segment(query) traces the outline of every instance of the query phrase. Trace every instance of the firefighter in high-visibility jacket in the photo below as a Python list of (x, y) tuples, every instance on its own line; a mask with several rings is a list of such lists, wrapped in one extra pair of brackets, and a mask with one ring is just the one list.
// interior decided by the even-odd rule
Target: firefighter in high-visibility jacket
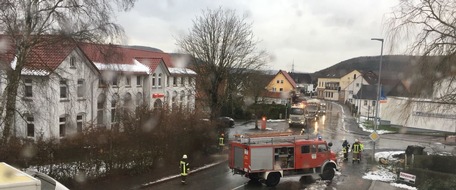
[(222, 151), (224, 147), (224, 135), (222, 132), (221, 135), (219, 137), (219, 149)]
[(359, 159), (360, 161), (362, 157), (362, 153), (364, 150), (364, 144), (360, 141), (359, 140), (360, 148)]
[(181, 175), (181, 181), (182, 183), (186, 183), (186, 178), (188, 174), (189, 170), (189, 164), (187, 160), (187, 155), (184, 154), (180, 162), (180, 166), (179, 164)]
[(353, 157), (352, 162), (353, 164), (356, 160), (359, 164), (360, 162), (360, 157), (359, 159), (361, 148), (361, 147), (358, 139), (355, 139), (355, 143), (352, 146), (352, 151)]
[(350, 145), (346, 139), (344, 139), (342, 146), (343, 155), (344, 157), (344, 161), (348, 160), (348, 152), (350, 148)]

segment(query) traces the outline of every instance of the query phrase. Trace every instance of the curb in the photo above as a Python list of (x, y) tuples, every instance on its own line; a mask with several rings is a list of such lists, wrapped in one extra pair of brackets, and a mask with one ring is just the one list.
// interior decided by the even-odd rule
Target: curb
[[(161, 179), (154, 181), (142, 184), (137, 187), (129, 188), (132, 189), (140, 189), (163, 182), (170, 180), (175, 179), (180, 177), (179, 173), (178, 175), (176, 175), (165, 177)], [(204, 166), (191, 171), (188, 173), (190, 174), (199, 172), (212, 167), (218, 165), (227, 161), (227, 159), (220, 161), (210, 164)]]

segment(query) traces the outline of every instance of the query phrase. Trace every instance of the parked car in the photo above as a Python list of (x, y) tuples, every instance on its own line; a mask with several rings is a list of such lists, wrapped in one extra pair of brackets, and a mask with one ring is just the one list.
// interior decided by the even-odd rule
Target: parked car
[(235, 123), (234, 119), (233, 119), (230, 117), (218, 117), (216, 121), (219, 126), (222, 127), (233, 127)]

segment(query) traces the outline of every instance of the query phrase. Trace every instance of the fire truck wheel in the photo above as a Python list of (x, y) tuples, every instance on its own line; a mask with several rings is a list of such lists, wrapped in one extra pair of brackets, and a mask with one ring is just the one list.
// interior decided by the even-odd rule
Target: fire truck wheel
[(267, 178), (265, 182), (265, 183), (268, 187), (272, 187), (276, 186), (279, 183), (280, 179), (280, 175), (281, 177), (280, 173), (274, 172), (276, 173), (270, 173)]
[(324, 169), (322, 174), (321, 175), (322, 180), (331, 180), (333, 179), (335, 175), (335, 171), (333, 167), (329, 166), (326, 166)]

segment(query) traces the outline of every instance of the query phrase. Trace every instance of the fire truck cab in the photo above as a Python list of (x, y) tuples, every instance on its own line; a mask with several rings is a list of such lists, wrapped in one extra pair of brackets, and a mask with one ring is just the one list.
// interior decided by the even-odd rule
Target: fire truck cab
[(286, 136), (284, 137), (266, 137), (244, 138), (239, 139), (230, 143), (229, 161), (229, 166), (233, 173), (243, 175), (248, 178), (259, 181), (269, 186), (276, 186), (279, 182), (281, 177), (301, 175), (300, 176), (312, 175), (313, 176), (319, 176), (324, 180), (332, 180), (338, 167), (335, 153), (330, 150), (332, 143), (327, 144), (325, 140), (310, 140), (306, 139), (302, 136)]

